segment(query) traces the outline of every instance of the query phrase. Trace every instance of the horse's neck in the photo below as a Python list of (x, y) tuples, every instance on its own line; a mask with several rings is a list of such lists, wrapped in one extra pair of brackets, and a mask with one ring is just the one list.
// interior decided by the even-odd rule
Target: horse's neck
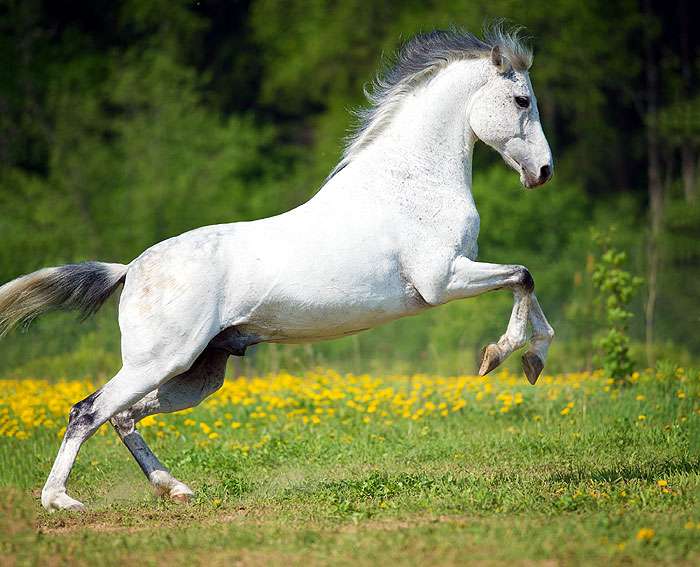
[(377, 191), (385, 199), (413, 200), (417, 203), (432, 202), (441, 205), (450, 200), (473, 203), (471, 191), (472, 152), (475, 138), (469, 125), (468, 112), (470, 98), (482, 84), (484, 74), (478, 61), (464, 61), (452, 64), (422, 86), (405, 96), (395, 114), (379, 136), (351, 158), (349, 165), (330, 181), (336, 186), (330, 190), (347, 191)]

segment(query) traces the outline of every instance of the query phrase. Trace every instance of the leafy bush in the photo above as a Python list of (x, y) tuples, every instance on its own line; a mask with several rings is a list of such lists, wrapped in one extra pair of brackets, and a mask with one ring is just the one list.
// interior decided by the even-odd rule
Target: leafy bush
[(597, 341), (598, 347), (603, 351), (602, 362), (604, 370), (612, 379), (623, 380), (632, 373), (633, 365), (629, 350), (628, 321), (634, 315), (627, 309), (634, 294), (642, 283), (642, 279), (631, 274), (623, 268), (628, 256), (613, 246), (611, 233), (602, 233), (594, 231), (592, 239), (600, 251), (595, 263), (592, 276), (593, 285), (598, 294), (596, 300), (605, 310), (606, 320), (609, 327)]

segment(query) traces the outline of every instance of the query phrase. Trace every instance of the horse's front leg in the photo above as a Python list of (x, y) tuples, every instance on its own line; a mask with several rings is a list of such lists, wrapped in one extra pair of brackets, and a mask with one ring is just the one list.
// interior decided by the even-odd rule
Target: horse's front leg
[[(491, 291), (502, 289), (510, 289), (514, 296), (514, 303), (507, 330), (496, 343), (489, 344), (482, 351), (479, 375), (484, 375), (495, 368), (513, 352), (524, 346), (527, 340), (527, 324), (530, 318), (531, 299), (533, 298), (534, 282), (529, 272), (525, 267), (517, 265), (505, 265), (474, 262), (462, 256), (454, 261), (450, 278), (446, 290), (446, 301), (471, 297)], [(533, 384), (539, 375), (532, 377), (524, 359), (523, 361), (529, 381)]]
[(539, 376), (544, 366), (549, 347), (554, 337), (554, 331), (548, 322), (534, 293), (530, 295), (530, 321), (533, 332), (528, 350), (522, 357), (523, 368), (527, 377), (531, 384), (534, 384)]

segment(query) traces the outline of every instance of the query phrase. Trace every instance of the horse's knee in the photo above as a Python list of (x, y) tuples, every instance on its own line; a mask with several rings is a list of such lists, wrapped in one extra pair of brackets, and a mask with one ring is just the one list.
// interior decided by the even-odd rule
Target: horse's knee
[(532, 293), (535, 288), (535, 283), (533, 278), (531, 274), (527, 268), (520, 266), (518, 269), (516, 276), (517, 280), (517, 286), (521, 288), (527, 293)]

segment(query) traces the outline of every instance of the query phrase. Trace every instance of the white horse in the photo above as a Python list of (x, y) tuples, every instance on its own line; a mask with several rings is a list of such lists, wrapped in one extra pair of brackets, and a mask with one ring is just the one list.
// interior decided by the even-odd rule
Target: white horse
[(536, 101), (528, 73), (533, 54), (512, 34), (494, 28), (481, 40), (468, 33), (437, 31), (414, 38), (400, 51), (394, 66), (377, 82), (361, 124), (348, 143), (342, 160), (310, 202), (273, 218), (200, 228), (154, 245), (128, 265), (93, 262), (49, 268), (18, 278), (0, 287), (0, 332), (55, 307), (93, 313), (120, 284), (124, 285), (119, 306), (123, 366), (109, 382), (72, 408), (62, 444), (41, 495), (44, 508), (82, 510), (84, 505), (66, 494), (66, 482), (81, 444), (109, 419), (157, 491), (176, 500), (187, 500), (193, 491), (171, 475), (150, 450), (134, 426), (144, 416), (192, 407), (221, 386), (228, 355), (243, 355), (247, 346), (265, 342), (296, 343), (345, 336), (452, 301), (504, 288), (513, 292), (514, 305), (505, 335), (484, 349), (479, 374), (484, 375), (527, 342), (527, 324), (533, 331), (522, 366), (533, 385), (542, 369), (553, 333), (535, 297), (533, 280), (526, 267), (476, 262), (479, 218), (471, 192), (472, 149), (478, 138), (499, 152), (528, 189), (545, 183), (552, 174), (552, 156), (540, 124)]

